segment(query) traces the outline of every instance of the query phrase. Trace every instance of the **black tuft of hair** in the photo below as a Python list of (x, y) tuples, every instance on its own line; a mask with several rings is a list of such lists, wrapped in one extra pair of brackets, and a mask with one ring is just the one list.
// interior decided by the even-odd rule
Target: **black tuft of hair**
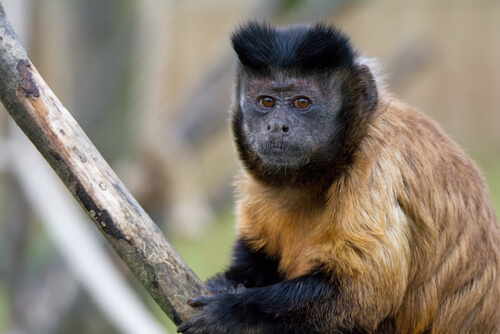
[(303, 25), (296, 25), (283, 28), (274, 27), (264, 23), (250, 22), (234, 32), (231, 39), (233, 47), (242, 65), (248, 69), (260, 73), (267, 73), (273, 70), (297, 70), (301, 71), (320, 70), (334, 70), (340, 68), (352, 69), (356, 53), (350, 42), (349, 37), (334, 26), (325, 24)]

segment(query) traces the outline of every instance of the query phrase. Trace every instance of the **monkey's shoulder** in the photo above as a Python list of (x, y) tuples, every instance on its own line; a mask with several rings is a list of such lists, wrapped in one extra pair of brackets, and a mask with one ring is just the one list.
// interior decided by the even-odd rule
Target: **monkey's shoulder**
[[(488, 194), (486, 183), (478, 167), (464, 152), (441, 128), (437, 123), (418, 110), (394, 98), (387, 98), (381, 105), (379, 114), (372, 121), (363, 145), (360, 147), (361, 154), (374, 164), (382, 165), (387, 175), (392, 175), (394, 180), (405, 181), (407, 185), (414, 182), (419, 184), (421, 190), (434, 191), (447, 189), (454, 193), (469, 192), (474, 189), (482, 193)], [(425, 178), (428, 182), (422, 182)]]

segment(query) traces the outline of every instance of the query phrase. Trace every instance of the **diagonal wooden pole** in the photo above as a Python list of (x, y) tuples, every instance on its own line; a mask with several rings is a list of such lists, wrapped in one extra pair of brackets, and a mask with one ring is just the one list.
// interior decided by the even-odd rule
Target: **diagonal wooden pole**
[[(186, 302), (189, 298), (208, 293), (205, 286), (187, 265), (136, 201), (103, 158), (77, 123), (46, 84), (31, 62), (7, 19), (3, 6), (0, 2), (0, 99), (14, 120), (53, 168), (108, 241), (163, 310), (177, 325), (195, 312)], [(67, 238), (78, 238), (78, 235), (72, 234)]]

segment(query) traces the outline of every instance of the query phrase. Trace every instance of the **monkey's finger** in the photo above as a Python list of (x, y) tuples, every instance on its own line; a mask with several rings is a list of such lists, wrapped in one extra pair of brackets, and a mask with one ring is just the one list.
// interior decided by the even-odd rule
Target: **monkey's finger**
[(204, 306), (211, 302), (214, 298), (212, 296), (202, 295), (203, 296), (196, 297), (189, 300), (188, 299), (188, 304), (193, 307), (199, 307)]
[(187, 331), (191, 326), (191, 323), (187, 320), (186, 320), (179, 325), (177, 329), (177, 333), (183, 333)]
[(178, 333), (191, 334), (214, 333), (218, 333), (212, 330), (209, 330), (207, 324), (202, 317), (196, 315), (184, 321), (178, 326), (177, 331)]
[(240, 282), (237, 286), (235, 291), (237, 292), (235, 293), (240, 293), (246, 290), (247, 288), (241, 283)]

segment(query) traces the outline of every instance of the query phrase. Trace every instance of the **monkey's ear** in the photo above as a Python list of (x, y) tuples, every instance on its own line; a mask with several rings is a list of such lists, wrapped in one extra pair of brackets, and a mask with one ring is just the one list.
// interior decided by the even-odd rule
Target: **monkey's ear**
[(376, 80), (368, 66), (364, 65), (360, 65), (355, 69), (356, 85), (356, 90), (363, 98), (361, 107), (363, 111), (372, 111), (376, 107), (378, 99), (378, 93)]

